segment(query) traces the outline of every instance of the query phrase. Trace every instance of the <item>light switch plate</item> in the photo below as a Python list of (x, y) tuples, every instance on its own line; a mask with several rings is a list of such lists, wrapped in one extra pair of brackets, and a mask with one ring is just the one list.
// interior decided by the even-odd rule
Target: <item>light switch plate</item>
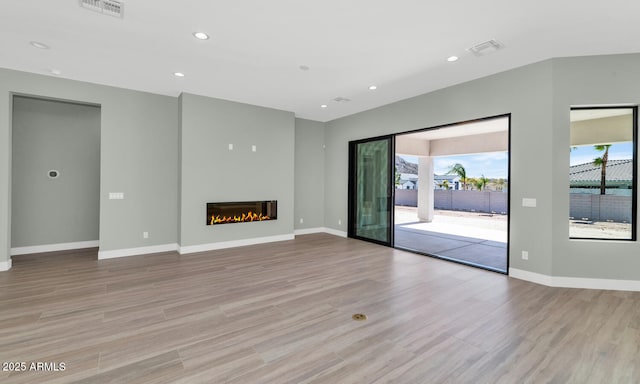
[(124, 199), (124, 193), (120, 192), (110, 192), (109, 195), (109, 199), (112, 200), (120, 199)]
[(537, 205), (537, 200), (534, 198), (523, 198), (522, 201), (522, 206), (525, 207), (536, 207)]

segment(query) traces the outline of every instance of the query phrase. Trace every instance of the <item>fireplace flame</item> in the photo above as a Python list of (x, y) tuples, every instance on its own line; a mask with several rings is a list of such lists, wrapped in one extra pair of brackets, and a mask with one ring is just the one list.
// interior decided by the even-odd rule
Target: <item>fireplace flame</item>
[(244, 213), (240, 216), (224, 216), (219, 215), (215, 216), (211, 216), (210, 225), (219, 224), (239, 222), (246, 222), (259, 221), (272, 220), (269, 216), (262, 215), (262, 213), (258, 214), (251, 211), (247, 212), (249, 213)]

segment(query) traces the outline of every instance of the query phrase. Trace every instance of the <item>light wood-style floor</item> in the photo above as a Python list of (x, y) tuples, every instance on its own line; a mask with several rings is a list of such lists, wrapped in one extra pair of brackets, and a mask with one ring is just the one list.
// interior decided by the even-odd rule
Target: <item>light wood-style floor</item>
[[(358, 241), (322, 234), (301, 236), (292, 241), (181, 256), (171, 253), (96, 261), (96, 250), (15, 257), (12, 271), (0, 273), (0, 362), (65, 362), (64, 372), (0, 373), (0, 383), (473, 383), (640, 383), (640, 293), (551, 288), (513, 279), (502, 275)], [(368, 320), (361, 322), (350, 319), (353, 313), (366, 313)]]

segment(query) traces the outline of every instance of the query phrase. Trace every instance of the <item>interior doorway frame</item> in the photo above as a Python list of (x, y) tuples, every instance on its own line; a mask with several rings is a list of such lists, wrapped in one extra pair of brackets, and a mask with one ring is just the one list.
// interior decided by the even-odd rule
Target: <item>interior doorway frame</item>
[[(102, 216), (102, 200), (100, 187), (98, 193), (98, 216), (97, 220), (98, 239), (94, 240), (30, 246), (16, 247), (13, 243), (12, 237), (13, 221), (12, 212), (14, 203), (12, 194), (13, 186), (10, 181), (8, 205), (8, 253), (9, 267), (11, 267), (11, 257), (28, 254), (76, 250), (74, 249), (96, 248), (100, 248), (100, 231)], [(9, 180), (13, 181), (13, 175), (15, 171), (15, 167), (13, 163), (14, 141), (14, 101), (15, 97), (44, 101), (97, 108), (100, 114), (99, 121), (99, 143), (98, 147), (99, 153), (98, 157), (99, 181), (99, 186), (102, 182), (102, 105), (98, 103), (82, 101), (57, 97), (45, 96), (37, 94), (22, 92), (15, 92), (9, 92), (9, 139), (11, 143), (9, 147)]]

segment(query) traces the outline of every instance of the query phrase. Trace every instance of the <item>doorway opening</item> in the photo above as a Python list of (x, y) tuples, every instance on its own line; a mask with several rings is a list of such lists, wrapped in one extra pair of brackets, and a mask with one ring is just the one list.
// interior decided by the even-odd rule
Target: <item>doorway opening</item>
[[(494, 117), (353, 142), (350, 147), (350, 206), (349, 236), (418, 253), (474, 266), (506, 274), (508, 269), (509, 211), (509, 149), (510, 115)], [(367, 163), (386, 161), (392, 174), (377, 172), (374, 179), (366, 177)], [(378, 149), (386, 153), (368, 153), (363, 157), (363, 147), (377, 142)], [(375, 229), (376, 236), (370, 236), (360, 228)], [(375, 226), (368, 226), (371, 213), (375, 215)], [(365, 212), (368, 207), (374, 208), (374, 212)]]
[(12, 104), (11, 256), (17, 255), (97, 247), (99, 239), (101, 107), (96, 105), (13, 94)]

